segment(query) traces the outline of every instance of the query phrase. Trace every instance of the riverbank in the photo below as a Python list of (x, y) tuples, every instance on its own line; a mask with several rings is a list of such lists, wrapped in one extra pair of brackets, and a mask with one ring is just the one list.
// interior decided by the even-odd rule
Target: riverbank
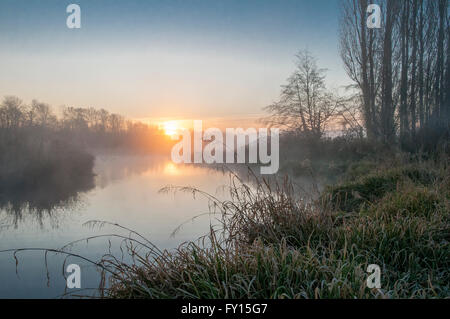
[[(273, 186), (256, 177), (252, 185), (244, 183), (238, 176), (233, 176), (230, 190), (231, 200), (223, 201), (189, 187), (182, 190), (210, 198), (213, 213), (218, 214), (222, 223), (221, 229), (214, 229), (200, 241), (187, 243), (173, 251), (161, 251), (143, 239), (128, 246), (128, 252), (134, 255), (135, 264), (125, 264), (107, 255), (100, 261), (111, 273), (110, 288), (104, 291), (107, 298), (427, 298), (448, 297), (450, 290), (449, 252), (450, 178), (448, 157), (437, 161), (411, 161), (396, 156), (382, 162), (360, 162), (350, 166), (339, 184), (326, 187), (319, 199), (312, 204), (301, 201), (288, 179)], [(381, 289), (367, 289), (368, 264), (378, 264), (381, 269)]]

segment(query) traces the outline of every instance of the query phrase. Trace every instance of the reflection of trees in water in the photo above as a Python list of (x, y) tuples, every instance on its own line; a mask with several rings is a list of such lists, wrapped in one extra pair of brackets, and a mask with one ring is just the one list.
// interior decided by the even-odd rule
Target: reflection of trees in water
[(103, 155), (97, 156), (95, 161), (96, 185), (101, 188), (104, 188), (110, 184), (120, 180), (145, 173), (149, 171), (154, 172), (159, 172), (163, 171), (165, 167), (170, 160), (170, 158), (161, 156), (143, 155), (125, 155), (122, 154), (118, 155)]
[(47, 180), (41, 181), (36, 185), (5, 187), (0, 188), (0, 229), (3, 227), (12, 227), (17, 228), (20, 223), (27, 222), (36, 222), (41, 227), (48, 223), (53, 228), (57, 228), (66, 212), (72, 211), (82, 203), (82, 193), (86, 192), (94, 188), (94, 176), (91, 174), (77, 176), (71, 175), (71, 179), (61, 178), (54, 176), (49, 176)]

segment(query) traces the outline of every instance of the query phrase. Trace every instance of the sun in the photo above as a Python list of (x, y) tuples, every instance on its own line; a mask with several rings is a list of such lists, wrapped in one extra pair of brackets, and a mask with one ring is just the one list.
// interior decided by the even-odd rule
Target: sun
[(180, 128), (177, 121), (167, 121), (162, 124), (162, 128), (163, 128), (165, 134), (172, 137), (175, 136)]

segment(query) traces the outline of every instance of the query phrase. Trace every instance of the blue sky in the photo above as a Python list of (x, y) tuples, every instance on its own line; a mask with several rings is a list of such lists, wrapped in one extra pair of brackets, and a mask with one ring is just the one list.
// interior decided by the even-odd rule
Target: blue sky
[[(64, 105), (101, 107), (135, 118), (151, 117), (188, 118), (213, 117), (242, 117), (259, 113), (262, 107), (274, 101), (278, 96), (280, 87), (293, 69), (295, 52), (306, 48), (317, 57), (320, 67), (328, 68), (328, 82), (333, 88), (348, 83), (338, 53), (338, 33), (339, 0), (226, 0), (161, 0), (157, 1), (81, 0), (0, 0), (0, 95), (17, 95), (28, 101), (34, 98), (48, 102), (55, 106)], [(66, 28), (66, 8), (71, 2), (81, 6), (82, 28), (75, 30)]]

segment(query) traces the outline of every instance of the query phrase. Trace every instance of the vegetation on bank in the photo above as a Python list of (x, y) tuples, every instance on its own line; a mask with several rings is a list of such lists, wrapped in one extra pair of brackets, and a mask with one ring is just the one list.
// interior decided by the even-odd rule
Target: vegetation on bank
[(50, 105), (34, 100), (28, 104), (14, 96), (6, 96), (0, 103), (0, 208), (12, 213), (11, 215), (20, 215), (24, 207), (28, 207), (32, 212), (49, 211), (54, 207), (74, 199), (78, 194), (94, 187), (94, 157), (91, 153), (106, 151), (126, 151), (136, 153), (169, 153), (170, 148), (169, 137), (157, 127), (129, 120), (117, 114), (110, 113), (103, 109), (63, 107), (59, 115), (55, 113)]
[(14, 224), (25, 206), (34, 212), (49, 211), (55, 206), (72, 199), (79, 192), (93, 188), (94, 176), (93, 171), (94, 157), (70, 137), (64, 135), (63, 130), (58, 128), (58, 122), (48, 105), (35, 101), (29, 106), (24, 105), (17, 97), (6, 97), (0, 106), (0, 208), (14, 217)]
[[(221, 228), (213, 230), (202, 241), (186, 243), (174, 251), (161, 251), (142, 238), (138, 241), (130, 240), (128, 247), (135, 264), (127, 264), (109, 255), (102, 258), (101, 265), (111, 272), (109, 289), (104, 290), (105, 297), (114, 298), (427, 298), (448, 297), (450, 293), (449, 235), (450, 223), (450, 177), (448, 157), (445, 161), (410, 162), (406, 165), (403, 160), (391, 160), (387, 163), (372, 163), (373, 170), (369, 175), (354, 168), (348, 170), (348, 178), (338, 185), (326, 188), (319, 199), (312, 203), (303, 202), (288, 179), (276, 184), (254, 177), (254, 183), (247, 184), (237, 176), (233, 176), (230, 190), (231, 200), (223, 201), (194, 189), (186, 188), (182, 190), (205, 196), (212, 202), (213, 213), (220, 214)], [(369, 289), (366, 285), (368, 264), (378, 264), (381, 268), (381, 289)]]

